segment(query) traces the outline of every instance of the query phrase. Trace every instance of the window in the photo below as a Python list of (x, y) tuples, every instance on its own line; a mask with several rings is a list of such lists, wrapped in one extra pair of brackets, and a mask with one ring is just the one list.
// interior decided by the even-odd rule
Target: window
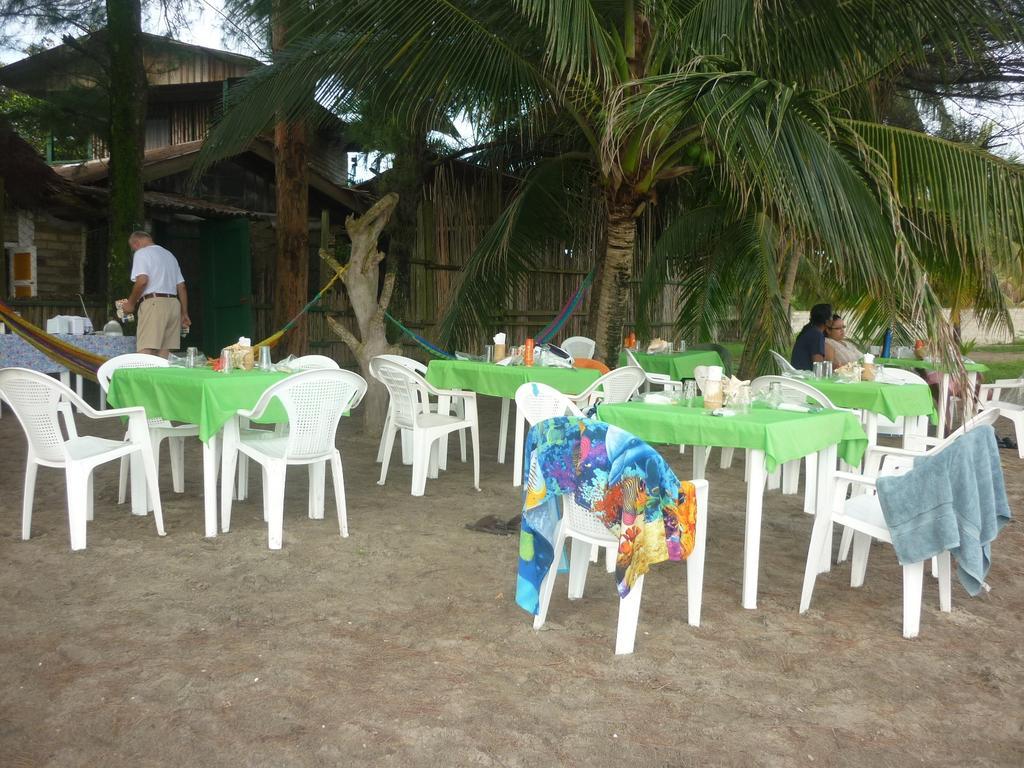
[(37, 270), (36, 247), (25, 247), (13, 246), (7, 248), (8, 256), (8, 262), (10, 266), (10, 293), (12, 298), (29, 298), (37, 296)]

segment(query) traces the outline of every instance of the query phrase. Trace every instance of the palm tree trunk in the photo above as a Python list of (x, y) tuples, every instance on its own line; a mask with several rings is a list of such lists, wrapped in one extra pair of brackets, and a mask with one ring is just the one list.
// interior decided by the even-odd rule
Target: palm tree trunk
[(147, 78), (143, 61), (140, 0), (120, 1), (106, 0), (108, 24), (108, 49), (110, 64), (109, 110), (110, 118), (110, 197), (109, 201), (107, 285), (110, 302), (128, 293), (131, 267), (128, 237), (134, 230), (143, 228), (144, 216), (142, 170), (144, 152)]
[[(277, 120), (274, 133), (275, 163), (277, 254), (275, 265), (274, 316), (275, 327), (282, 327), (304, 307), (309, 297), (309, 255), (307, 136), (305, 125), (300, 122)], [(282, 341), (285, 353), (304, 354), (308, 339), (308, 326), (304, 315)], [(284, 9), (292, 0), (275, 0), (273, 7), (273, 47), (275, 51), (283, 48), (288, 41), (288, 30), (281, 20)]]
[(608, 211), (606, 248), (597, 272), (595, 286), (596, 306), (591, 309), (592, 331), (596, 344), (595, 356), (611, 367), (617, 364), (630, 293), (636, 235), (636, 220), (633, 215), (634, 201), (617, 199), (609, 202)]

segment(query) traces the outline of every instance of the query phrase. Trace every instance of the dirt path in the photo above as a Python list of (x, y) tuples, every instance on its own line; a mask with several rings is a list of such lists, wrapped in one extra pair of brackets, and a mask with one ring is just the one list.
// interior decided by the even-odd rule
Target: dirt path
[[(375, 442), (342, 435), (351, 537), (340, 539), (329, 493), (327, 520), (306, 519), (304, 473), (289, 474), (283, 550), (268, 552), (257, 478), (252, 499), (235, 506), (231, 533), (203, 539), (199, 445), (188, 447), (186, 494), (164, 494), (168, 537), (157, 538), (150, 518), (135, 518), (115, 504), (116, 466), (103, 470), (96, 480), (96, 513), (85, 552), (69, 552), (63, 479), (56, 471), (41, 472), (31, 541), (19, 536), (24, 442), (14, 417), (5, 412), (0, 429), (6, 452), (0, 477), (0, 596), (0, 763), (6, 766), (402, 766), (909, 766), (1019, 766), (1024, 764), (1024, 537), (1020, 523), (1009, 525), (993, 548), (992, 593), (971, 600), (955, 582), (953, 614), (938, 613), (936, 583), (927, 578), (920, 639), (901, 640), (901, 578), (891, 551), (876, 545), (864, 589), (850, 590), (847, 565), (820, 577), (810, 613), (799, 617), (797, 607), (810, 526), (797, 497), (767, 494), (758, 610), (739, 607), (743, 511), (742, 456), (731, 471), (711, 470), (711, 511), (702, 627), (685, 624), (685, 568), (672, 562), (655, 567), (645, 585), (636, 653), (620, 659), (612, 655), (617, 601), (609, 578), (593, 567), (584, 600), (569, 602), (560, 579), (544, 632), (514, 605), (516, 540), (466, 531), (462, 525), (489, 513), (508, 518), (518, 512), (519, 494), (511, 485), (511, 466), (494, 464), (496, 408), (486, 403), (482, 492), (471, 491), (471, 472), (455, 460), (422, 500), (409, 497), (409, 468), (395, 466), (386, 488), (376, 486)], [(1016, 513), (1024, 500), (1024, 462), (1003, 450), (1004, 469)], [(679, 453), (664, 453), (679, 470)]]

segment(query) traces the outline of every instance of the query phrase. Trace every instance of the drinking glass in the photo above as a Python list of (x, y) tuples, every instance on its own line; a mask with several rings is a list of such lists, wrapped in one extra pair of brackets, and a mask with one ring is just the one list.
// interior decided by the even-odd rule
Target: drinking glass
[(258, 366), (261, 371), (270, 371), (272, 368), (272, 363), (270, 349), (268, 346), (261, 346), (259, 349), (259, 357)]
[(681, 404), (688, 407), (692, 407), (697, 397), (697, 391), (696, 382), (693, 380), (684, 381), (681, 399)]
[(196, 366), (198, 351), (196, 347), (188, 347), (186, 354), (186, 368), (193, 368)]
[(781, 384), (774, 382), (769, 385), (766, 403), (770, 406), (769, 407), (777, 409), (783, 403), (783, 396)]
[(494, 354), (495, 348), (493, 344), (489, 344), (484, 346), (484, 356), (485, 362), (491, 363), (496, 361), (494, 359)]
[(678, 343), (678, 351), (681, 353), (686, 352), (687, 347), (686, 344), (685, 340), (681, 339)]
[(229, 350), (225, 348), (222, 352), (220, 360), (221, 362), (221, 366), (220, 371), (223, 373), (230, 373), (232, 369), (231, 360), (231, 354)]
[(742, 385), (734, 395), (732, 405), (733, 409), (737, 414), (742, 415), (749, 413), (751, 406), (751, 394), (749, 385)]

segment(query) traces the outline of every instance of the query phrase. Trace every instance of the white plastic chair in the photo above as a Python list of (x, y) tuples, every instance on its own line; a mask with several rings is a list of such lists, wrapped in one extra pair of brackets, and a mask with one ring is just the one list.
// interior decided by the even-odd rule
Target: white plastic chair
[[(654, 373), (644, 371), (645, 376), (644, 391), (649, 391), (651, 385), (660, 387), (665, 391), (672, 391), (681, 392), (683, 386), (681, 381), (676, 381), (666, 374)], [(631, 349), (623, 348), (630, 366), (643, 369), (637, 358)]]
[[(313, 370), (340, 370), (340, 365), (333, 359), (323, 355), (311, 354), (293, 358), (289, 364), (289, 368), (297, 372)], [(282, 437), (287, 429), (287, 424), (278, 424), (271, 430), (251, 428), (247, 420), (242, 419), (239, 423), (240, 436), (249, 440), (271, 436)], [(236, 498), (241, 501), (248, 498), (248, 457), (243, 454), (238, 457), (238, 473)]]
[[(538, 612), (534, 620), (534, 630), (540, 629), (544, 625), (563, 547), (567, 538), (571, 539), (568, 599), (577, 599), (583, 596), (590, 551), (595, 545), (617, 549), (619, 541), (593, 513), (577, 504), (571, 495), (561, 496), (563, 512), (555, 535), (554, 548), (555, 557), (540, 587)], [(688, 623), (696, 628), (700, 625), (704, 563), (706, 543), (708, 482), (704, 480), (693, 480), (697, 501), (697, 516), (694, 548), (686, 562)], [(641, 597), (645, 575), (636, 580), (627, 598), (620, 599), (615, 650), (615, 654), (631, 654), (634, 649)]]
[(799, 374), (802, 372), (797, 369), (782, 355), (770, 349), (770, 354), (778, 366), (780, 374)]
[[(289, 465), (305, 465), (309, 467), (309, 518), (323, 517), (325, 469), (329, 461), (331, 466), (340, 535), (347, 538), (348, 528), (341, 458), (335, 444), (338, 424), (343, 414), (357, 407), (366, 391), (366, 381), (356, 373), (342, 370), (318, 369), (297, 373), (273, 385), (265, 391), (252, 409), (240, 411), (226, 423), (224, 430), (221, 498), (222, 530), (226, 533), (230, 527), (234, 471), (239, 452), (262, 465), (264, 488), (263, 498), (264, 518), (268, 524), (268, 545), (270, 549), (281, 549), (283, 533), (283, 508), (286, 470)], [(252, 437), (239, 432), (239, 419), (259, 419), (275, 398), (284, 408), (288, 417), (288, 431), (282, 435)]]
[[(381, 473), (378, 486), (385, 483), (395, 436), (403, 430), (411, 431), (413, 443), (412, 484), (411, 492), (413, 496), (423, 496), (427, 477), (436, 478), (439, 470), (446, 468), (446, 438), (452, 432), (469, 429), (473, 448), (474, 488), (479, 489), (479, 435), (476, 394), (469, 391), (436, 389), (416, 372), (399, 363), (378, 357), (370, 361), (370, 373), (386, 386), (390, 395), (389, 412), (384, 439)], [(453, 399), (463, 400), (464, 416), (452, 415), (449, 410)], [(431, 403), (430, 397), (438, 398), (436, 406)]]
[[(94, 512), (93, 471), (99, 465), (125, 456), (138, 455), (141, 460), (153, 505), (154, 517), (158, 535), (165, 536), (156, 470), (145, 411), (140, 407), (122, 408), (103, 411), (95, 410), (71, 389), (45, 374), (21, 368), (0, 369), (0, 395), (18, 418), (28, 441), (22, 517), (22, 539), (29, 540), (36, 477), (39, 466), (65, 469), (71, 550), (86, 549), (87, 521), (92, 520)], [(121, 441), (91, 436), (79, 436), (71, 407), (90, 419), (128, 419), (128, 435)]]
[[(380, 359), (387, 360), (403, 366), (415, 372), (425, 379), (427, 374), (427, 366), (417, 360), (400, 355), (385, 354), (376, 356)], [(403, 464), (412, 465), (412, 434), (407, 430), (401, 431), (402, 458)], [(384, 454), (385, 436), (389, 433), (391, 413), (390, 408), (379, 445), (376, 463), (382, 463)], [(466, 438), (464, 429), (459, 431), (461, 461), (466, 462)], [(464, 418), (464, 408), (462, 398), (451, 401), (456, 415)], [(436, 411), (436, 403), (431, 405), (433, 411)]]
[[(874, 476), (837, 471), (833, 502), (817, 514), (811, 536), (800, 604), (800, 613), (805, 613), (809, 608), (815, 582), (822, 557), (831, 555), (827, 548), (833, 523), (839, 523), (854, 532), (854, 551), (851, 572), (851, 588), (863, 586), (871, 539), (892, 544), (892, 540), (877, 495), (877, 476), (902, 474), (912, 469), (914, 458), (922, 453), (877, 445), (872, 451), (884, 456), (880, 471)], [(903, 566), (903, 637), (914, 638), (919, 634), (924, 560)], [(936, 557), (941, 612), (951, 612), (951, 571), (950, 554), (947, 550)], [(998, 416), (998, 411), (993, 409), (973, 419), (937, 445), (929, 455), (942, 451), (968, 430), (983, 424), (991, 424)], [(851, 484), (857, 484), (868, 491), (845, 498)]]
[(575, 358), (583, 358), (592, 359), (596, 348), (596, 341), (587, 337), (581, 336), (572, 336), (564, 340), (559, 346), (566, 352)]
[[(606, 403), (623, 403), (629, 401), (644, 383), (646, 375), (642, 368), (630, 365), (614, 369), (601, 376), (579, 394), (567, 396), (582, 410), (591, 407), (597, 402)], [(517, 448), (522, 451), (522, 445)]]
[(289, 367), (293, 370), (297, 371), (318, 370), (339, 370), (341, 366), (333, 359), (324, 355), (312, 354), (296, 357), (289, 363)]
[[(199, 429), (198, 425), (187, 424), (175, 425), (163, 418), (152, 418), (148, 421), (155, 465), (159, 478), (160, 455), (160, 447), (163, 440), (167, 439), (172, 471), (172, 486), (175, 493), (184, 493), (184, 441), (186, 437), (198, 437)], [(125, 368), (164, 368), (169, 366), (168, 360), (155, 355), (131, 353), (112, 357), (101, 365), (97, 372), (97, 379), (104, 396), (109, 390), (110, 381), (116, 371)], [(129, 472), (129, 461), (126, 457), (121, 459), (119, 476), (118, 503), (122, 505), (126, 501)], [(135, 484), (133, 477), (133, 506), (138, 511), (145, 512), (149, 505), (143, 508), (135, 502), (134, 492), (142, 486)]]
[(981, 384), (978, 403), (979, 412), (998, 409), (1000, 416), (1008, 419), (1014, 424), (1015, 436), (1019, 457), (1024, 460), (1024, 404), (1007, 400), (1002, 397), (1004, 391), (1017, 391), (1024, 396), (1024, 375), (1017, 379), (1001, 379), (989, 384)]
[[(582, 411), (569, 397), (550, 386), (542, 383), (530, 382), (522, 385), (516, 390), (515, 398), (517, 409), (531, 427), (545, 420), (567, 415), (583, 417)], [(614, 573), (617, 548), (617, 542), (614, 546), (606, 545), (606, 570)], [(596, 562), (599, 548), (595, 546), (589, 559)]]
[[(927, 455), (943, 446), (948, 445), (950, 441), (981, 424), (993, 424), (1002, 413), (997, 407), (990, 407), (967, 421), (945, 438), (919, 437), (915, 440), (920, 447), (911, 449), (877, 445), (869, 446), (863, 461), (864, 477), (877, 478), (881, 471), (884, 459), (889, 456), (911, 459)], [(842, 536), (836, 562), (841, 563), (847, 559), (852, 541), (852, 531), (845, 529)]]

